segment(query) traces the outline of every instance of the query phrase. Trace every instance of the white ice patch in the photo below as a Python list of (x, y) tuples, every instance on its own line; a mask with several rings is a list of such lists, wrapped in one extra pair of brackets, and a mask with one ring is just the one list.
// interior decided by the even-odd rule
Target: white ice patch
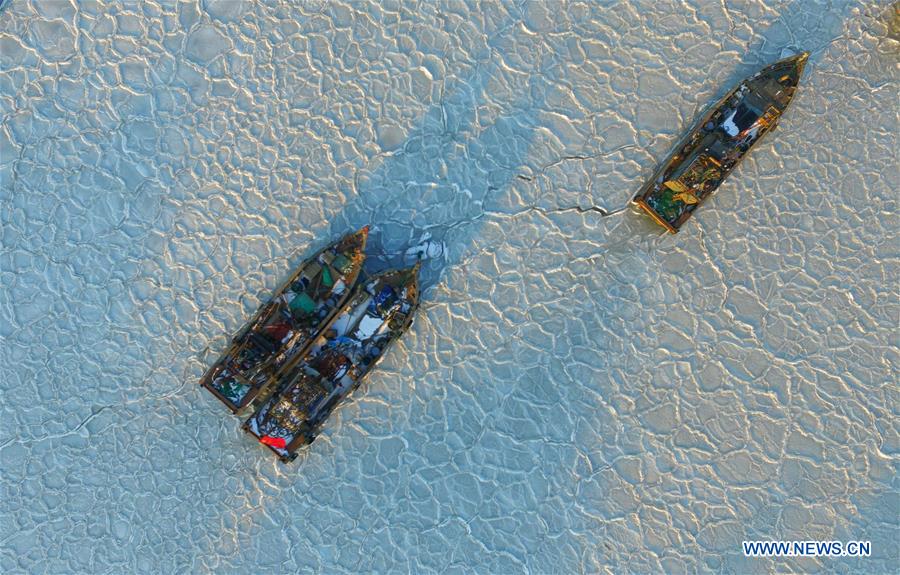
[(431, 240), (431, 233), (425, 232), (420, 238), (419, 243), (415, 246), (408, 249), (405, 253), (405, 258), (408, 263), (413, 263), (416, 261), (424, 259), (433, 259), (442, 257), (446, 250), (446, 246), (444, 242), (440, 242)]

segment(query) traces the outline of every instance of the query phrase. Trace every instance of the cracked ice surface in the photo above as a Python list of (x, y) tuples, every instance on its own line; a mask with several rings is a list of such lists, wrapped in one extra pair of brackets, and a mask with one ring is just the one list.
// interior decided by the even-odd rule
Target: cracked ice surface
[[(2, 244), (0, 252), (0, 411), (0, 571), (41, 573), (377, 571), (580, 572), (770, 572), (777, 569), (876, 573), (896, 569), (898, 557), (897, 223), (897, 28), (886, 2), (514, 3), (304, 3), (302, 7), (246, 2), (96, 4), (13, 0), (0, 9), (0, 153)], [(332, 237), (370, 222), (375, 267), (400, 262), (423, 238), (442, 249), (423, 269), (428, 289), (421, 315), (353, 403), (340, 410), (313, 447), (290, 466), (278, 465), (196, 381), (239, 325), (294, 264)], [(792, 50), (814, 50), (801, 91), (781, 122), (679, 235), (669, 236), (632, 211), (605, 218), (588, 208), (619, 209), (701, 109), (735, 81)], [(871, 559), (743, 559), (741, 539), (871, 539)]]

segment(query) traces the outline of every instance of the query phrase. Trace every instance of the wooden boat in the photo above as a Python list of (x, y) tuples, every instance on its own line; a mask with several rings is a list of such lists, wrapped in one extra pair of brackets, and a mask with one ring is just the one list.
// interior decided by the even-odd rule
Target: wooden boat
[(350, 300), (322, 331), (306, 354), (285, 365), (278, 376), (285, 384), (271, 397), (243, 424), (243, 428), (272, 450), (285, 462), (293, 460), (299, 447), (312, 442), (323, 424), (339, 404), (343, 402), (372, 370), (388, 349), (410, 326), (419, 301), (418, 264), (412, 268), (385, 272), (372, 277), (358, 288)]
[(705, 114), (653, 176), (636, 195), (633, 201), (656, 221), (675, 234), (702, 202), (714, 192), (754, 144), (775, 127), (779, 118), (793, 99), (809, 54), (805, 52), (771, 65), (741, 82)]
[(229, 347), (220, 358), (207, 372), (200, 383), (236, 413), (248, 406), (257, 398), (261, 401), (272, 391), (275, 381), (272, 377), (292, 358), (303, 353), (319, 332), (321, 326), (328, 323), (349, 298), (363, 265), (368, 231), (367, 227), (347, 235), (322, 250), (299, 266), (270, 299), (234, 337)]

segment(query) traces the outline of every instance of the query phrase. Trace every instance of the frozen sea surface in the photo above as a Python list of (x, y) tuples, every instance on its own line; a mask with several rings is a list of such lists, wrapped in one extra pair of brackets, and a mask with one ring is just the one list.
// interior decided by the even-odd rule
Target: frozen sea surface
[[(887, 2), (793, 2), (441, 3), (303, 3), (300, 7), (233, 1), (100, 4), (11, 0), (0, 10), (0, 154), (2, 242), (0, 253), (0, 459), (0, 570), (4, 573), (280, 573), (304, 570), (516, 573), (635, 572), (895, 572), (898, 567), (898, 313), (898, 17)], [(447, 249), (425, 269), (426, 303), (413, 328), (312, 448), (287, 467), (239, 431), (238, 421), (195, 383), (233, 332), (294, 264), (333, 237), (370, 222), (375, 267), (392, 264), (427, 234)], [(740, 78), (799, 48), (814, 51), (801, 91), (781, 123), (678, 236), (670, 236), (631, 210), (604, 220), (596, 212), (552, 211), (561, 206), (621, 208), (701, 109)], [(744, 559), (742, 539), (872, 540), (869, 559)]]

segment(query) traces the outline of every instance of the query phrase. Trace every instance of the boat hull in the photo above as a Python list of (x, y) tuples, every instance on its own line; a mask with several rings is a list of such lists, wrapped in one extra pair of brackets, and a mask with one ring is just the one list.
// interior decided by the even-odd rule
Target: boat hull
[(321, 427), (339, 405), (343, 403), (362, 382), (390, 348), (410, 326), (419, 301), (417, 267), (387, 272), (375, 276), (359, 287), (345, 305), (325, 327), (304, 355), (284, 366), (278, 376), (283, 382), (278, 392), (261, 404), (259, 408), (243, 425), (243, 429), (255, 437), (286, 462), (296, 458), (298, 448), (313, 441)]
[(233, 338), (228, 348), (202, 378), (200, 384), (224, 403), (235, 414), (261, 400), (273, 390), (274, 376), (283, 365), (298, 355), (302, 355), (318, 334), (322, 325), (330, 321), (347, 300), (362, 268), (368, 229), (364, 228), (339, 240), (325, 248), (299, 266), (274, 294)]
[(775, 127), (780, 117), (793, 99), (809, 53), (805, 53), (776, 62), (740, 83), (698, 120), (694, 128), (681, 140), (672, 153), (651, 178), (634, 197), (634, 203), (670, 232), (676, 233), (705, 199), (709, 198), (758, 141)]

